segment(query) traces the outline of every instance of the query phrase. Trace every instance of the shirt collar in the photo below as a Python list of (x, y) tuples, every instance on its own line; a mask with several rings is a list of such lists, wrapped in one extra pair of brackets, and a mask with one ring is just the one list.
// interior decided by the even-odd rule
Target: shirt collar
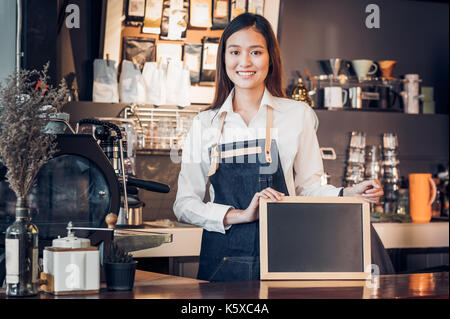
[[(269, 105), (269, 106), (273, 107), (273, 109), (277, 111), (282, 112), (282, 109), (275, 100), (275, 99), (271, 94), (267, 88), (265, 88), (262, 99), (261, 100), (261, 106), (265, 106)], [(219, 115), (224, 112), (231, 113), (233, 112), (233, 105), (232, 103), (234, 95), (234, 87), (233, 87), (224, 103), (223, 104), (220, 108), (218, 114)]]

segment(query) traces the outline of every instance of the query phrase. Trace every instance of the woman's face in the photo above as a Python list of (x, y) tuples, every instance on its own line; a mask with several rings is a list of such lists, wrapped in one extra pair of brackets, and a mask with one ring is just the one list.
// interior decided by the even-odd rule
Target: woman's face
[(247, 28), (236, 32), (229, 37), (226, 42), (225, 55), (225, 66), (228, 77), (234, 84), (236, 88), (249, 89), (264, 87), (264, 82), (268, 73), (269, 67), (269, 55), (266, 42), (264, 36), (253, 28)]

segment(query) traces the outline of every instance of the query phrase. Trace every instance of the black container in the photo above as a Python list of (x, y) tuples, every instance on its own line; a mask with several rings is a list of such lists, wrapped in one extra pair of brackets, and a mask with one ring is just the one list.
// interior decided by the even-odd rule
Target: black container
[(109, 290), (118, 290), (123, 291), (128, 290), (132, 290), (134, 285), (134, 281), (137, 262), (136, 260), (131, 263), (115, 263), (105, 262), (104, 266), (107, 288)]

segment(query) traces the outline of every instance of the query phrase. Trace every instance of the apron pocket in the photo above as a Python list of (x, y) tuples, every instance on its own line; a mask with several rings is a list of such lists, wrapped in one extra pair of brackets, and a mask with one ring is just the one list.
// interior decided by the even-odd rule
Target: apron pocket
[(219, 264), (209, 279), (209, 281), (236, 281), (255, 280), (259, 280), (260, 276), (260, 271), (259, 256), (241, 256), (237, 257), (233, 256), (231, 257), (224, 257)]

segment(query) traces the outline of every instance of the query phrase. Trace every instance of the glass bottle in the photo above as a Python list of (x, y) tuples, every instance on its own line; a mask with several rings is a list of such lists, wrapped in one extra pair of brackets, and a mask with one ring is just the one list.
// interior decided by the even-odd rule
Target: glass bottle
[(440, 184), (440, 179), (438, 178), (433, 178), (433, 180), (435, 183), (437, 187), (436, 188), (436, 194), (435, 199), (431, 205), (432, 214), (432, 218), (439, 218), (441, 215), (441, 203)]
[(448, 180), (444, 180), (441, 187), (441, 212), (441, 216), (445, 217), (449, 217), (449, 182)]
[(392, 183), (388, 182), (390, 183), (384, 183), (384, 214), (396, 214), (397, 212), (398, 205), (399, 189), (398, 185), (396, 183)]
[(437, 192), (436, 197), (434, 201), (431, 206), (432, 210), (432, 218), (437, 218), (441, 217), (441, 198), (439, 189), (437, 189)]
[(30, 215), (30, 209), (26, 206), (24, 198), (18, 198), (16, 205), (16, 220), (7, 228), (5, 236), (6, 264), (6, 296), (30, 296), (38, 294), (38, 228), (31, 222)]
[(309, 95), (308, 91), (304, 85), (301, 77), (299, 77), (297, 86), (294, 88), (291, 95), (292, 99), (304, 102), (311, 106), (313, 106), (313, 102), (310, 96)]
[(397, 208), (397, 214), (401, 215), (405, 215), (409, 214), (409, 189), (401, 188), (399, 190), (399, 196)]

